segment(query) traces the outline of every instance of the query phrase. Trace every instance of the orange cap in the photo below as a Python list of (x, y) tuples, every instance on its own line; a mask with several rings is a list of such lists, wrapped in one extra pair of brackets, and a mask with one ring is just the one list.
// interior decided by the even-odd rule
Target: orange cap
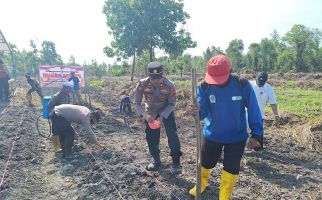
[(206, 83), (211, 84), (224, 84), (228, 79), (230, 72), (232, 65), (231, 67), (231, 62), (229, 58), (227, 56), (223, 55), (216, 55), (210, 59), (207, 65), (207, 70), (205, 78)]
[(161, 125), (159, 120), (154, 120), (153, 122), (149, 123), (148, 124), (151, 129), (160, 129)]

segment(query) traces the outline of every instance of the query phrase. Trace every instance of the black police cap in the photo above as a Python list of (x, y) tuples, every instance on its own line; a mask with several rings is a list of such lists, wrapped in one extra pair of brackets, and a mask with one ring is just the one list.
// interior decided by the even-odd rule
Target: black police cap
[(147, 69), (150, 75), (151, 74), (158, 74), (162, 73), (163, 69), (163, 65), (161, 63), (154, 61), (155, 62), (150, 62), (147, 67)]

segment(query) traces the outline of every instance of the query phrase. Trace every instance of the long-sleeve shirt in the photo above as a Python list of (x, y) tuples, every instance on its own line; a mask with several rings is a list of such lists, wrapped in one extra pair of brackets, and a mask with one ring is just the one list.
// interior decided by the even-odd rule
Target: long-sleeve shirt
[(38, 89), (39, 87), (39, 86), (38, 82), (31, 78), (27, 78), (27, 81), (32, 88), (34, 89)]
[[(161, 83), (159, 87), (154, 87), (149, 78), (144, 78), (146, 79), (141, 79), (137, 85), (136, 89), (135, 100), (135, 104), (137, 112), (140, 115), (146, 111), (154, 118), (159, 115), (166, 119), (170, 114), (174, 110), (176, 102), (176, 93), (175, 86), (172, 82), (165, 78), (161, 78)], [(143, 108), (142, 103), (143, 95), (146, 101), (145, 108)]]
[(63, 105), (56, 106), (54, 109), (55, 114), (64, 118), (68, 121), (70, 122), (74, 122), (78, 123), (86, 130), (89, 142), (93, 144), (97, 143), (97, 139), (94, 132), (93, 131), (90, 124), (90, 110), (86, 107), (77, 105), (65, 104), (61, 104)]
[(204, 126), (203, 133), (205, 138), (220, 143), (233, 143), (248, 139), (247, 125), (246, 124), (245, 108), (248, 108), (248, 120), (252, 135), (261, 136), (263, 133), (263, 123), (259, 107), (253, 90), (249, 82), (243, 85), (231, 76), (225, 85), (221, 86), (209, 84), (205, 86), (199, 86), (197, 92), (197, 101), (200, 106), (200, 119), (204, 119)]

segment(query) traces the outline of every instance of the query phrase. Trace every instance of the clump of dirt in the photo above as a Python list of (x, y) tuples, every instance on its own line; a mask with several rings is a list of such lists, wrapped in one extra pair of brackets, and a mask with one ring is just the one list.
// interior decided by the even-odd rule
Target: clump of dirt
[(187, 101), (191, 100), (192, 94), (191, 95), (191, 90), (184, 88), (177, 90), (176, 94), (177, 96), (177, 100), (182, 101)]

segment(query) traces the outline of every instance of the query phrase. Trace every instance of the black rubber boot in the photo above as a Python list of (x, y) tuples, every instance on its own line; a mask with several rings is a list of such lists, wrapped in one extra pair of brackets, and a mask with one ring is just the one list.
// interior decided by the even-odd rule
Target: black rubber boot
[(73, 156), (72, 149), (70, 148), (66, 148), (65, 153), (65, 157), (63, 153), (63, 157), (61, 158), (68, 160), (72, 160), (76, 158), (74, 154)]
[(182, 167), (180, 163), (180, 156), (175, 157), (171, 158), (173, 159), (172, 172), (174, 174), (181, 174), (182, 172)]
[(62, 148), (62, 159), (65, 159), (66, 157), (66, 152), (65, 148)]
[(161, 166), (161, 161), (159, 156), (155, 157), (154, 158), (154, 162), (152, 162), (146, 166), (146, 170), (151, 171), (157, 171)]

